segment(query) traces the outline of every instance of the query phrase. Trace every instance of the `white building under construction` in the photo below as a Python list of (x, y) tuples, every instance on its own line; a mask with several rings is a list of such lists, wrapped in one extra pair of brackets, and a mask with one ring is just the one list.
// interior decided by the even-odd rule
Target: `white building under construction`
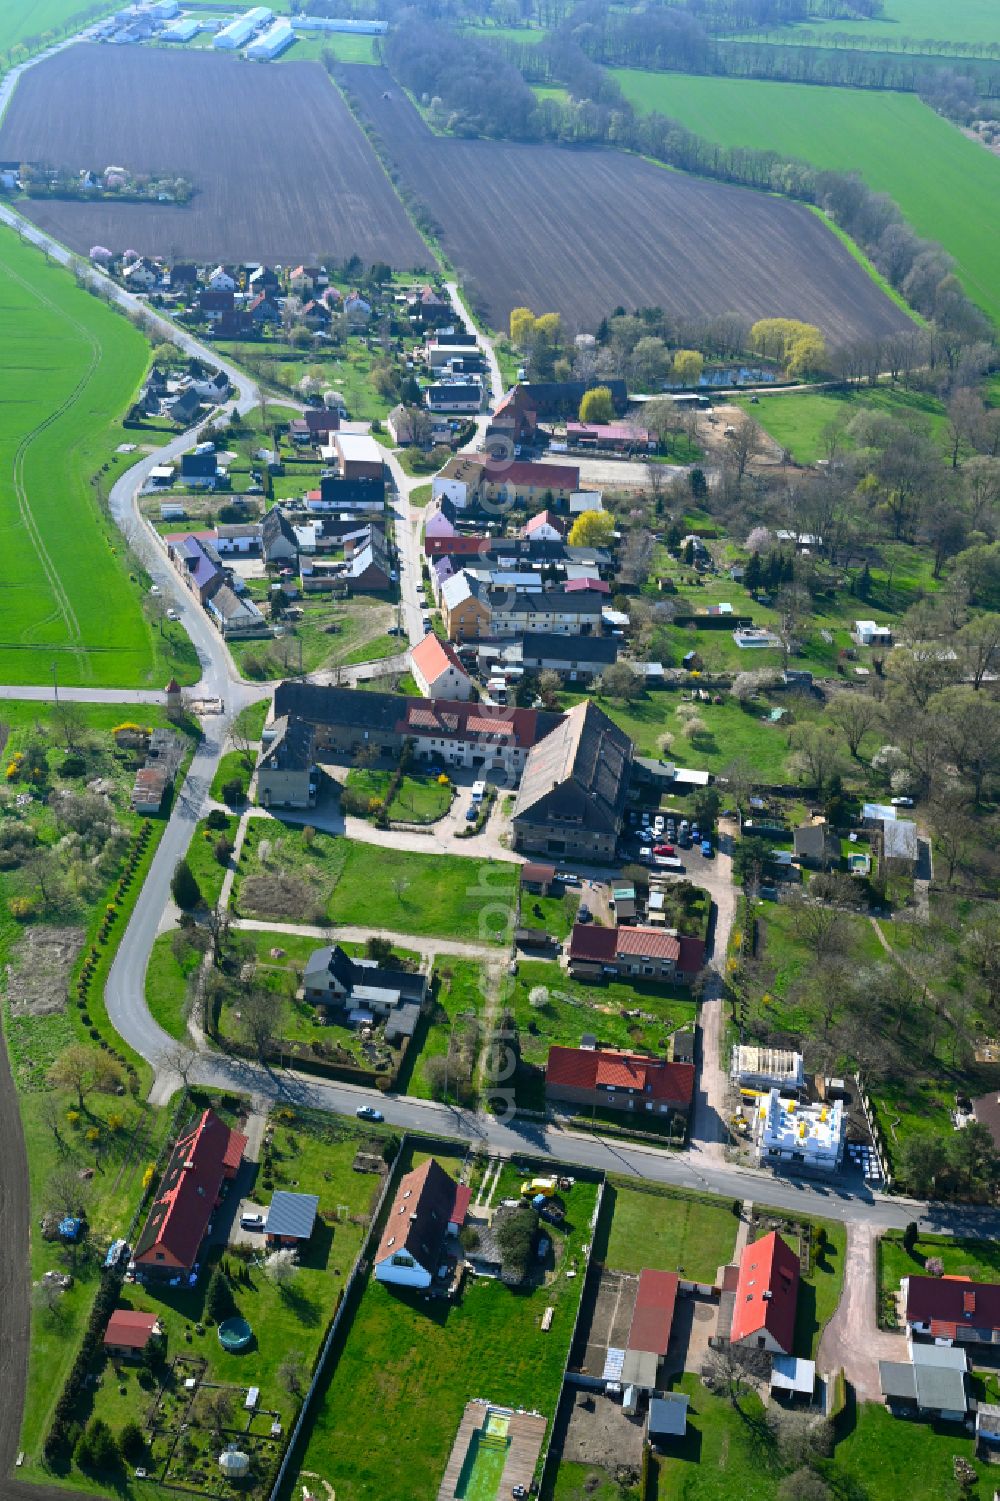
[(757, 1110), (757, 1136), (760, 1165), (810, 1172), (832, 1173), (838, 1170), (843, 1158), (846, 1135), (846, 1115), (842, 1101), (802, 1104), (793, 1099), (783, 1098), (777, 1088), (772, 1088), (766, 1098), (760, 1100)]

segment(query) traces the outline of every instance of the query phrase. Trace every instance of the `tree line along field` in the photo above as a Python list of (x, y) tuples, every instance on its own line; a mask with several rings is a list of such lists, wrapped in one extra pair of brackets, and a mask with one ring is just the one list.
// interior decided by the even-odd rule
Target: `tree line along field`
[(892, 196), (915, 231), (940, 243), (955, 258), (966, 293), (994, 320), (1000, 319), (1000, 258), (996, 250), (997, 227), (1000, 222), (1000, 160), (925, 105), (916, 95), (802, 84), (616, 69), (613, 73), (628, 98), (638, 108), (657, 111), (726, 146), (745, 146), (800, 157), (822, 168), (860, 172), (871, 188)]
[(72, 278), (6, 229), (0, 230), (0, 327), (3, 331), (4, 388), (0, 414), (0, 679), (7, 684), (49, 682), (55, 662), (60, 684), (149, 685), (158, 671), (158, 648), (127, 576), (123, 545), (113, 528), (99, 521), (91, 478), (127, 434), (108, 419), (126, 411), (146, 369), (149, 345), (130, 323), (74, 284)]
[(504, 326), (513, 307), (524, 305), (557, 310), (572, 328), (593, 328), (615, 305), (656, 305), (691, 316), (739, 311), (751, 317), (788, 315), (819, 324), (832, 344), (908, 327), (906, 315), (885, 295), (807, 206), (670, 171), (616, 151), (434, 136), (389, 73), (376, 67), (343, 69), (350, 98), (379, 135), (405, 186), (440, 227), (442, 247), (494, 327)]
[(787, 39), (791, 44), (798, 40), (797, 32), (806, 31), (817, 37), (831, 37), (841, 33), (862, 38), (880, 37), (892, 42), (906, 37), (915, 40), (944, 40), (953, 43), (989, 44), (998, 40), (1000, 28), (995, 0), (955, 0), (943, 7), (940, 0), (885, 0), (883, 15), (870, 19), (843, 19), (824, 22), (816, 18), (809, 18), (800, 24), (770, 32), (770, 40)]
[(79, 45), (29, 69), (19, 83), (0, 129), (0, 157), (75, 167), (86, 164), (100, 170), (113, 161), (135, 172), (167, 171), (192, 181), (196, 192), (188, 205), (38, 199), (24, 205), (33, 221), (83, 255), (97, 242), (118, 250), (133, 246), (144, 254), (197, 259), (292, 261), (328, 256), (342, 261), (356, 253), (367, 263), (381, 259), (402, 270), (428, 265), (429, 254), (371, 149), (324, 70), (317, 63), (258, 68), (208, 51)]
[(86, 8), (85, 0), (0, 0), (0, 57), (7, 53), (10, 48), (30, 37), (41, 37), (47, 32), (63, 27), (71, 16)]

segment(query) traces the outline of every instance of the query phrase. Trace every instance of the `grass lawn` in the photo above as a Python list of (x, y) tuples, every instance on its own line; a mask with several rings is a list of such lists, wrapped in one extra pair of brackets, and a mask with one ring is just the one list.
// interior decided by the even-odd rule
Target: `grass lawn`
[(183, 682), (193, 682), (199, 670), (189, 642), (172, 658), (174, 637), (152, 631), (142, 612), (139, 590), (120, 535), (101, 510), (91, 479), (102, 467), (101, 491), (105, 498), (114, 480), (135, 457), (115, 455), (116, 446), (130, 438), (119, 422), (134, 397), (148, 363), (149, 344), (130, 323), (76, 285), (72, 277), (4, 227), (0, 232), (0, 324), (4, 329), (4, 363), (17, 377), (0, 409), (0, 527), (9, 539), (0, 559), (0, 678), (7, 684), (51, 682), (55, 663), (61, 685), (159, 686), (174, 671)]
[(199, 821), (193, 834), (187, 855), (188, 862), (200, 889), (205, 907), (212, 908), (218, 902), (228, 865), (221, 865), (215, 856), (214, 847), (220, 837), (228, 837), (230, 842), (234, 842), (238, 821), (237, 817), (229, 815), (226, 829), (213, 829), (208, 827), (206, 820)]
[[(20, 1104), (28, 1157), (32, 1207), (30, 1252), (32, 1277), (36, 1280), (50, 1269), (73, 1271), (74, 1284), (60, 1299), (55, 1312), (33, 1308), (27, 1388), (20, 1441), (30, 1459), (37, 1458), (51, 1414), (76, 1351), (98, 1283), (101, 1261), (110, 1241), (125, 1230), (142, 1190), (142, 1176), (148, 1164), (154, 1160), (171, 1118), (168, 1111), (158, 1112), (131, 1098), (88, 1094), (85, 1109), (73, 1124), (67, 1114), (77, 1106), (73, 1096), (41, 1087), (20, 1094)], [(57, 1242), (44, 1241), (37, 1227), (40, 1217), (54, 1208), (51, 1186), (64, 1161), (77, 1170), (98, 1168), (79, 1191), (91, 1226), (88, 1240), (73, 1257)], [(43, 1033), (63, 1018), (49, 1018), (39, 1030)], [(72, 1033), (59, 1041), (53, 1052), (73, 1040)], [(54, 1099), (57, 1107), (50, 1117), (48, 1102)], [(86, 1139), (91, 1130), (98, 1133), (94, 1143)]]
[[(676, 706), (683, 701), (679, 694), (660, 690), (628, 704), (596, 693), (590, 697), (633, 739), (638, 755), (660, 756), (660, 737), (667, 731), (675, 738), (669, 755), (682, 765), (718, 772), (739, 756), (751, 761), (762, 781), (780, 781), (785, 777), (789, 748), (786, 730), (782, 726), (762, 723), (756, 711), (745, 711), (729, 700), (721, 705), (698, 704), (698, 716), (705, 724), (707, 732), (691, 742), (682, 733), (682, 722), (676, 718)], [(586, 695), (561, 694), (560, 701), (564, 710)], [(757, 659), (770, 653), (756, 652), (753, 661), (743, 663), (747, 668), (766, 665)]]
[[(442, 784), (434, 777), (405, 774), (387, 811), (390, 819), (400, 822), (431, 824), (443, 817), (451, 806), (453, 791), (450, 783)], [(348, 773), (347, 786), (364, 798), (384, 800), (391, 778), (391, 773), (383, 770), (354, 768)]]
[(560, 940), (567, 938), (574, 924), (580, 901), (579, 889), (566, 888), (561, 895), (540, 896), (524, 890), (521, 894), (520, 923), (522, 927), (546, 932)]
[(846, 1230), (842, 1223), (823, 1221), (827, 1238), (822, 1257), (813, 1257), (809, 1273), (801, 1279), (797, 1310), (795, 1336), (795, 1353), (807, 1358), (815, 1358), (823, 1330), (836, 1310), (841, 1296), (845, 1268)]
[(233, 723), (232, 735), (245, 737), (251, 744), (259, 742), (270, 709), (271, 701), (268, 696), (244, 708)]
[[(974, 1441), (963, 1428), (952, 1425), (897, 1420), (882, 1405), (866, 1404), (859, 1408), (846, 1436), (836, 1446), (832, 1475), (842, 1483), (837, 1495), (866, 1497), (870, 1501), (899, 1501), (902, 1483), (907, 1501), (938, 1501), (958, 1493), (953, 1474), (953, 1458), (958, 1455), (974, 1463)], [(968, 1493), (974, 1501), (986, 1501), (994, 1486), (983, 1484)], [(982, 1482), (989, 1480), (990, 1466), (974, 1464)]]
[[(41, 45), (48, 45), (61, 34), (72, 17), (76, 17), (78, 24), (81, 13), (79, 5), (73, 0), (4, 0), (0, 7), (0, 58), (18, 44), (25, 45), (30, 52), (38, 51)], [(100, 10), (110, 10), (112, 6), (100, 6)]]
[(912, 419), (929, 430), (943, 444), (946, 440), (946, 415), (942, 404), (932, 396), (886, 386), (849, 391), (813, 393), (790, 392), (784, 396), (766, 395), (753, 407), (747, 398), (737, 398), (736, 404), (742, 406), (798, 463), (811, 464), (823, 456), (822, 432), (830, 424), (843, 425), (861, 410), (872, 409), (903, 420)]
[[(457, 1304), (369, 1282), (347, 1332), (344, 1346), (321, 1389), (306, 1426), (301, 1470), (321, 1473), (342, 1501), (382, 1501), (389, 1496), (430, 1498), (436, 1494), (465, 1405), (472, 1398), (485, 1396), (498, 1404), (537, 1409), (552, 1419), (559, 1394), (565, 1358), (584, 1278), (564, 1276), (572, 1265), (580, 1272), (597, 1190), (579, 1179), (568, 1197), (568, 1228), (553, 1231), (557, 1262), (542, 1286), (515, 1293), (494, 1280), (472, 1280)], [(551, 1330), (544, 1334), (538, 1328), (546, 1307), (555, 1308)], [(445, 1157), (441, 1162), (452, 1172), (457, 1171), (457, 1160)]]
[(172, 945), (178, 929), (157, 935), (150, 955), (146, 975), (146, 1001), (153, 1018), (170, 1036), (182, 1041), (187, 1038), (186, 1008), (189, 979), (197, 967), (201, 956), (193, 947), (189, 947), (181, 964), (174, 955)]
[[(261, 1387), (260, 1407), (278, 1410), (286, 1432), (298, 1406), (277, 1381), (278, 1369), (289, 1352), (299, 1352), (307, 1371), (316, 1356), (329, 1318), (359, 1250), (365, 1222), (382, 1181), (379, 1176), (353, 1173), (351, 1164), (363, 1135), (353, 1125), (317, 1114), (279, 1110), (272, 1119), (272, 1168), (274, 1185), (319, 1194), (319, 1213), (311, 1241), (300, 1252), (298, 1273), (289, 1288), (279, 1291), (256, 1262), (249, 1269), (249, 1283), (237, 1280), (232, 1288), (238, 1311), (252, 1326), (256, 1340), (244, 1354), (229, 1354), (220, 1346), (215, 1325), (204, 1317), (204, 1300), (209, 1278), (207, 1267), (193, 1290), (126, 1286), (118, 1304), (158, 1315), (167, 1332), (168, 1358), (179, 1355), (204, 1358), (208, 1365), (206, 1380), (235, 1385), (233, 1418), (241, 1422), (242, 1399), (249, 1384)], [(116, 1431), (125, 1419), (141, 1415), (134, 1372), (125, 1377), (126, 1394), (123, 1398), (114, 1379), (105, 1379), (92, 1399), (94, 1415), (105, 1417)], [(168, 1416), (179, 1409), (182, 1397), (169, 1382), (165, 1402)], [(270, 1202), (270, 1190), (257, 1185), (263, 1203)], [(234, 1268), (240, 1264), (223, 1253), (224, 1259)], [(219, 1258), (218, 1249), (209, 1255), (213, 1262)]]
[(563, 1460), (559, 1465), (556, 1477), (554, 1490), (547, 1492), (551, 1497), (551, 1501), (627, 1501), (627, 1493), (603, 1469)]
[[(251, 897), (271, 901), (270, 909), (249, 906), (244, 884), (249, 876), (267, 876), (271, 888), (283, 874), (295, 878), (324, 910), (331, 923), (430, 937), (448, 937), (480, 942), (500, 941), (505, 937), (514, 906), (515, 866), (454, 856), (393, 850), (390, 858), (382, 847), (353, 843), (343, 838), (317, 834), (310, 848), (305, 845), (301, 830), (284, 828), (277, 820), (251, 820), (240, 864), (238, 898), (240, 910), (262, 916), (289, 917), (285, 909), (273, 910), (281, 893), (257, 889)], [(262, 838), (270, 846), (267, 862), (262, 864), (259, 853)]]
[(738, 1223), (730, 1201), (667, 1188), (638, 1189), (621, 1181), (607, 1183), (602, 1209), (602, 1220), (595, 1238), (595, 1256), (612, 1269), (636, 1273), (647, 1267), (675, 1270), (683, 1267), (686, 1279), (713, 1283), (719, 1266), (727, 1263), (733, 1255)]
[(317, 33), (297, 33), (295, 41), (276, 61), (322, 60), (324, 53), (331, 52), (340, 63), (359, 64), (374, 64), (378, 62), (374, 50), (374, 43), (380, 39), (371, 35), (321, 32)]
[(486, 980), (483, 966), (477, 961), (444, 957), (434, 965), (439, 984), (435, 1007), (425, 1027), (418, 1030), (408, 1060), (412, 1059), (412, 1070), (397, 1080), (396, 1091), (428, 1100), (433, 1097), (425, 1066), (431, 1058), (448, 1056), (450, 1044), (457, 1052), (460, 1046), (462, 1021), (453, 1029), (453, 1024), (461, 1013), (472, 1013), (481, 1018), (486, 1004)]
[(242, 801), (246, 796), (252, 772), (246, 763), (247, 758), (242, 751), (231, 750), (224, 753), (220, 759), (219, 764), (211, 785), (210, 796), (219, 803), (225, 801), (223, 790), (227, 781), (239, 781), (242, 787)]
[(688, 1425), (684, 1440), (671, 1443), (670, 1456), (660, 1467), (657, 1501), (745, 1501), (773, 1501), (781, 1471), (773, 1447), (762, 1440), (762, 1406), (755, 1396), (744, 1397), (745, 1418), (735, 1411), (727, 1399), (708, 1392), (696, 1375), (684, 1374), (672, 1389), (689, 1393)]
[[(511, 1000), (519, 1030), (522, 1061), (535, 1067), (518, 1074), (517, 1099), (525, 1108), (544, 1108), (544, 1069), (550, 1045), (578, 1047), (583, 1033), (595, 1033), (602, 1045), (634, 1048), (663, 1053), (671, 1032), (693, 1019), (696, 1005), (680, 987), (656, 987), (612, 982), (605, 986), (592, 986), (571, 978), (553, 961), (523, 961), (519, 964)], [(624, 1010), (640, 1009), (641, 1017), (625, 1017)], [(641, 1130), (642, 1122), (638, 1112), (634, 1124)]]
[(346, 654), (342, 659), (345, 664), (352, 665), (396, 656), (406, 651), (405, 644), (398, 638), (386, 633), (363, 643)]
[(826, 170), (859, 171), (871, 188), (891, 195), (917, 233), (938, 242), (955, 257), (961, 279), (969, 295), (994, 319), (1000, 317), (1000, 272), (994, 246), (996, 222), (1000, 216), (1000, 163), (912, 94), (719, 77), (691, 77), (673, 73), (613, 70), (627, 96), (640, 108), (654, 109), (727, 146), (754, 147), (802, 158)]
[[(758, 922), (758, 952), (761, 957), (765, 990), (758, 1004), (759, 1013), (772, 1029), (795, 1034), (806, 1041), (819, 1030), (821, 1025), (809, 982), (815, 962), (809, 949), (796, 935), (794, 909), (781, 903), (763, 902), (755, 909)], [(865, 917), (845, 915), (851, 961), (861, 965), (878, 963), (886, 958), (873, 928)]]
[(234, 657), (245, 677), (270, 679), (299, 669), (300, 646), (303, 671), (310, 672), (322, 667), (379, 659), (405, 649), (405, 644), (385, 633), (393, 621), (393, 606), (387, 602), (360, 598), (344, 601), (322, 596), (309, 596), (297, 603), (303, 617), (289, 624), (284, 635), (276, 640), (242, 640), (229, 643)]

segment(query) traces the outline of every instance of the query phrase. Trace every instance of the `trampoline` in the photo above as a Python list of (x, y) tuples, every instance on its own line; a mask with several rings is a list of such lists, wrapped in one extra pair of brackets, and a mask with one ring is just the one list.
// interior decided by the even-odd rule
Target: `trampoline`
[(254, 1337), (252, 1328), (246, 1320), (240, 1317), (234, 1317), (226, 1320), (219, 1326), (218, 1331), (219, 1342), (225, 1350), (231, 1353), (239, 1353), (247, 1349), (252, 1342)]

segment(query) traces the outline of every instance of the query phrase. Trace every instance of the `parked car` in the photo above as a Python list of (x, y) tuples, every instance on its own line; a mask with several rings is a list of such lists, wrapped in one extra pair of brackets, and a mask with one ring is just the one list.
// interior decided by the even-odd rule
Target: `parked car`
[(915, 800), (909, 796), (895, 796), (890, 799), (891, 806), (907, 808), (913, 808), (915, 805)]
[(653, 828), (656, 835), (662, 835), (665, 828), (665, 818), (661, 815), (657, 815), (653, 821)]
[(256, 1212), (241, 1216), (240, 1224), (242, 1229), (254, 1231), (262, 1231), (265, 1226), (265, 1218), (263, 1214)]
[(384, 1121), (384, 1116), (382, 1112), (374, 1107), (366, 1105), (357, 1107), (355, 1114), (358, 1118), (370, 1121), (379, 1122)]
[(641, 846), (639, 852), (639, 857), (641, 861), (648, 862), (652, 860), (653, 852), (651, 846), (647, 845), (645, 846)]
[(577, 915), (578, 921), (582, 923), (589, 923), (592, 919), (592, 913), (590, 908), (585, 904), (580, 904)]
[(472, 805), (466, 810), (465, 817), (466, 821), (471, 823), (477, 819), (479, 811), (476, 805)]
[(179, 620), (180, 616), (177, 610), (173, 608), (168, 608), (166, 615), (168, 620), (175, 621)]
[(388, 628), (387, 634), (391, 636), (405, 636), (405, 630), (402, 626), (394, 625)]
[(701, 841), (701, 852), (704, 857), (711, 858), (713, 854), (713, 847), (710, 839), (706, 838)]
[(675, 853), (675, 848), (673, 844), (669, 843), (663, 843), (653, 846), (653, 853), (658, 856), (673, 856)]

